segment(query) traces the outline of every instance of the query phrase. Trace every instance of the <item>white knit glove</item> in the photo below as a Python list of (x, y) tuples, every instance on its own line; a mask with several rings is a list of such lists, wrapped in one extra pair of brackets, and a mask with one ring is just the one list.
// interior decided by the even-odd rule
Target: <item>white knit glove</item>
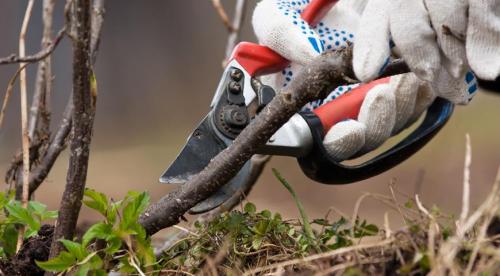
[[(455, 103), (464, 104), (468, 103), (477, 89), (474, 78), (469, 69), (469, 65), (480, 78), (492, 80), (496, 78), (500, 73), (500, 1), (494, 0), (369, 0), (359, 24), (360, 28), (354, 45), (353, 62), (354, 71), (359, 79), (366, 81), (376, 78), (383, 69), (391, 52), (391, 46), (396, 45), (394, 52), (402, 57), (417, 76), (432, 83), (438, 95), (448, 99)], [(449, 89), (449, 82), (457, 90)]]
[[(259, 42), (271, 48), (291, 61), (291, 65), (280, 73), (262, 77), (263, 82), (279, 90), (288, 84), (299, 69), (323, 51), (330, 51), (344, 47), (353, 42), (354, 34), (358, 27), (358, 23), (366, 2), (362, 0), (340, 0), (317, 26), (311, 27), (299, 17), (309, 1), (277, 0), (263, 0), (257, 6), (254, 12), (252, 21), (255, 32)], [(351, 120), (338, 123), (329, 130), (324, 139), (324, 145), (331, 156), (337, 160), (345, 160), (356, 154), (362, 153), (372, 150), (380, 145), (392, 135), (397, 133), (410, 123), (414, 122), (429, 105), (435, 97), (431, 87), (411, 74), (406, 74), (390, 78), (390, 82), (376, 85), (369, 91), (362, 105), (357, 121)], [(304, 109), (313, 109), (351, 90), (358, 85), (337, 87), (327, 98), (307, 104)]]

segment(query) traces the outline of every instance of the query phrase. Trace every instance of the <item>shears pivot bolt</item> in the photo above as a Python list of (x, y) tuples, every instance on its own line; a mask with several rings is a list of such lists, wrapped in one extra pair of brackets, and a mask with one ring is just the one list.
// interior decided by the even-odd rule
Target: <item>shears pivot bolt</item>
[(240, 81), (242, 78), (243, 74), (241, 70), (237, 69), (233, 69), (230, 73), (230, 77), (235, 81)]
[(241, 91), (241, 85), (239, 83), (232, 81), (228, 84), (229, 91), (233, 94), (239, 94)]

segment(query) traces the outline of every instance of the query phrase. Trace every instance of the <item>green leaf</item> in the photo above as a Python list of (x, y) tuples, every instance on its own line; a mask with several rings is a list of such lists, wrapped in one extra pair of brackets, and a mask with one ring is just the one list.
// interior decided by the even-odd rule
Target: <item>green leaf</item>
[(347, 224), (348, 220), (343, 217), (341, 217), (338, 221), (332, 224), (332, 229), (335, 233), (339, 231), (338, 230), (344, 225)]
[(260, 249), (261, 246), (263, 241), (263, 237), (259, 236), (261, 237), (255, 237), (252, 241), (252, 247), (255, 251), (256, 250)]
[(24, 237), (24, 239), (26, 239), (36, 235), (38, 231), (29, 227), (28, 226), (25, 230)]
[(58, 216), (58, 211), (46, 211), (46, 212), (42, 214), (41, 219), (43, 221), (49, 219), (56, 219)]
[(364, 227), (364, 229), (365, 233), (370, 236), (376, 235), (379, 231), (379, 229), (376, 225), (372, 224), (369, 224)]
[(76, 271), (74, 275), (77, 276), (85, 276), (89, 275), (90, 265), (91, 264), (86, 263), (84, 264), (79, 266), (77, 271)]
[(89, 198), (92, 200), (83, 200), (83, 202), (86, 206), (95, 210), (102, 214), (103, 216), (107, 216), (108, 202), (107, 198), (104, 194), (91, 189), (87, 188), (84, 193), (84, 196)]
[(414, 206), (413, 202), (411, 199), (404, 203), (405, 208), (412, 209)]
[(105, 270), (101, 269), (96, 269), (98, 270), (92, 271), (94, 272), (94, 276), (106, 276), (108, 275)]
[(323, 226), (328, 226), (330, 225), (328, 220), (324, 219), (315, 219), (310, 223), (317, 224)]
[(87, 230), (82, 239), (82, 243), (84, 247), (86, 247), (90, 241), (96, 238), (101, 239), (105, 239), (107, 238), (111, 235), (112, 231), (112, 225), (104, 223), (98, 223), (93, 225)]
[(268, 219), (272, 217), (272, 213), (268, 210), (264, 210), (261, 212), (259, 213), (264, 217)]
[(268, 229), (269, 223), (269, 221), (263, 220), (259, 221), (258, 221), (256, 225), (253, 228), (255, 232), (256, 233), (263, 236), (264, 235), (266, 234)]
[(12, 200), (9, 204), (5, 206), (9, 214), (8, 218), (11, 222), (16, 223), (18, 223), (29, 226), (32, 230), (38, 231), (40, 228), (40, 221), (36, 220), (34, 216), (31, 215), (27, 209), (23, 208), (20, 202)]
[(107, 242), (108, 244), (105, 250), (104, 251), (109, 254), (113, 254), (117, 252), (121, 247), (122, 246), (122, 242), (120, 238), (114, 235), (109, 237), (108, 236)]
[(2, 245), (4, 249), (8, 256), (12, 256), (15, 255), (16, 251), (17, 242), (18, 234), (18, 230), (14, 224), (7, 224), (4, 229), (2, 237)]
[(101, 258), (97, 255), (94, 255), (88, 262), (89, 265), (92, 270), (97, 270), (102, 268), (103, 266), (103, 262)]
[(80, 244), (79, 243), (64, 239), (61, 239), (60, 241), (68, 251), (72, 255), (79, 261), (81, 261), (89, 254), (85, 248)]
[(251, 214), (255, 214), (256, 210), (256, 206), (252, 203), (249, 202), (245, 204), (244, 209), (245, 212)]
[(34, 201), (30, 201), (28, 204), (28, 206), (29, 210), (36, 214), (40, 215), (47, 211), (47, 206), (39, 202)]
[(117, 214), (118, 214), (118, 211), (121, 207), (124, 201), (123, 200), (119, 200), (121, 201), (111, 203), (111, 209), (110, 207), (107, 213), (107, 218), (110, 223), (113, 224), (115, 223)]
[(149, 203), (150, 198), (148, 194), (144, 192), (138, 194), (134, 192), (129, 192), (129, 196), (132, 200), (123, 208), (123, 216), (121, 225), (122, 229), (128, 228), (130, 224), (136, 221), (139, 217), (141, 213), (145, 210)]
[(56, 257), (47, 261), (43, 262), (37, 261), (35, 260), (36, 264), (41, 268), (47, 271), (54, 272), (61, 272), (66, 270), (76, 264), (76, 258), (69, 253), (70, 252), (63, 251)]

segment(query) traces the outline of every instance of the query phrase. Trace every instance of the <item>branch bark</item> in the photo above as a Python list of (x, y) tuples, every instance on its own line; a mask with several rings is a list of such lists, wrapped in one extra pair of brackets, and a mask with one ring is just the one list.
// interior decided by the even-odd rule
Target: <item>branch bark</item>
[[(35, 86), (32, 103), (30, 110), (29, 131), (29, 136), (32, 143), (37, 137), (35, 136), (50, 137), (50, 98), (52, 90), (52, 70), (51, 57), (49, 54), (45, 59), (41, 60), (38, 65), (36, 77)], [(41, 44), (43, 49), (49, 48), (51, 44), (53, 33), (53, 12), (55, 4), (55, 0), (44, 0), (42, 16), (43, 20), (43, 32)]]
[(91, 37), (91, 43), (90, 47), (91, 55), (91, 60), (93, 66), (95, 64), (98, 52), (102, 30), (102, 26), (104, 21), (105, 11), (105, 0), (95, 0), (92, 8)]
[(346, 83), (346, 79), (353, 76), (351, 65), (351, 48), (341, 51), (324, 54), (314, 60), (299, 73), (285, 90), (278, 94), (265, 108), (241, 133), (230, 146), (220, 153), (209, 163), (207, 167), (190, 181), (181, 186), (178, 190), (163, 197), (156, 203), (152, 204), (140, 218), (141, 225), (145, 228), (147, 233), (151, 235), (164, 228), (178, 223), (181, 216), (196, 204), (206, 198), (232, 178), (252, 155), (256, 153), (256, 149), (263, 144), (306, 103), (316, 99), (323, 98), (334, 88)]
[[(40, 162), (31, 172), (29, 182), (29, 186), (30, 196), (40, 185), (44, 181), (48, 175), (59, 155), (66, 147), (66, 141), (71, 129), (72, 123), (72, 119), (73, 107), (72, 98), (70, 97), (65, 109), (60, 125), (49, 146), (43, 157)], [(15, 197), (18, 197), (17, 193)]]
[(58, 240), (62, 238), (69, 239), (73, 238), (74, 233), (80, 209), (86, 182), (88, 163), (94, 113), (91, 98), (91, 77), (92, 77), (90, 48), (91, 40), (91, 0), (75, 0), (73, 3), (73, 8), (71, 12), (71, 20), (76, 36), (73, 41), (73, 108), (72, 123), (70, 145), (70, 159), (66, 185), (61, 202), (59, 210), (59, 216), (55, 227), (53, 241), (51, 245), (50, 257), (54, 257), (58, 255), (63, 248), (61, 243)]
[[(251, 167), (248, 181), (245, 182), (242, 187), (220, 206), (206, 213), (199, 215), (196, 220), (197, 222), (206, 223), (211, 221), (222, 213), (229, 211), (236, 207), (243, 200), (244, 200), (249, 193), (260, 176), (265, 166), (270, 160), (271, 156), (257, 154), (251, 157)], [(189, 232), (185, 231), (179, 231), (167, 237), (161, 247), (155, 249), (155, 255), (159, 258), (163, 253), (165, 251), (169, 249), (180, 240), (188, 236)]]
[[(68, 138), (72, 125), (72, 118), (73, 108), (72, 97), (70, 96), (57, 131), (53, 136), (43, 155), (35, 166), (32, 167), (29, 182), (29, 191), (30, 195), (37, 190), (37, 189), (47, 177), (60, 154), (66, 147)], [(92, 12), (91, 43), (91, 55), (92, 65), (94, 65), (97, 57), (98, 49), (102, 27), (104, 20), (104, 14), (105, 0), (95, 0)], [(16, 189), (16, 198), (20, 199), (21, 197), (20, 189)], [(21, 185), (20, 179), (15, 179), (17, 187)], [(6, 179), (10, 179), (10, 175), (8, 172)], [(44, 0), (52, 2), (54, 0)], [(18, 174), (15, 171), (14, 174)]]

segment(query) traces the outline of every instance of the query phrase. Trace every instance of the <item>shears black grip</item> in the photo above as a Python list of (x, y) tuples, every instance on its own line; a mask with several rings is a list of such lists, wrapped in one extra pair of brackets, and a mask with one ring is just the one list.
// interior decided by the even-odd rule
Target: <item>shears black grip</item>
[(437, 98), (428, 109), (423, 121), (416, 130), (415, 130), (402, 141), (390, 149), (370, 160), (358, 165), (348, 166), (335, 161), (330, 157), (323, 145), (323, 139), (324, 135), (321, 121), (313, 113), (309, 112), (301, 113), (309, 125), (313, 135), (314, 145), (310, 154), (304, 157), (298, 158), (299, 165), (305, 174), (311, 179), (324, 184), (346, 184), (363, 180), (375, 176), (388, 170), (401, 163), (418, 151), (432, 139), (446, 123), (452, 114), (454, 107), (452, 103), (442, 98)]
[(500, 77), (499, 77), (495, 80), (490, 81), (479, 79), (478, 80), (479, 86), (485, 89), (490, 92), (494, 92), (495, 93), (500, 94)]

